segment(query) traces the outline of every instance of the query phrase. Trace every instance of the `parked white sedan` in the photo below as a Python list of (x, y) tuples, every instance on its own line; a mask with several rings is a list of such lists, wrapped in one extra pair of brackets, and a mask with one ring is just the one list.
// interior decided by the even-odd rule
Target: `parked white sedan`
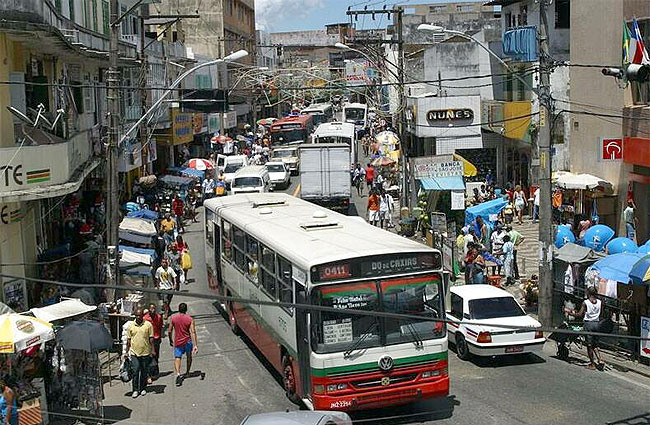
[[(483, 356), (496, 356), (528, 353), (540, 351), (546, 340), (541, 330), (533, 330), (542, 326), (539, 322), (526, 314), (513, 296), (505, 290), (489, 285), (464, 285), (450, 288), (451, 301), (450, 308), (446, 315), (448, 320), (452, 321), (469, 323), (448, 323), (449, 341), (455, 345), (458, 357), (465, 360), (472, 355)], [(507, 328), (493, 325), (510, 325), (519, 329)], [(523, 330), (519, 328), (532, 328), (529, 330)]]
[(265, 165), (269, 173), (270, 181), (274, 188), (281, 188), (285, 189), (289, 187), (290, 183), (290, 173), (288, 165), (281, 161), (269, 161)]

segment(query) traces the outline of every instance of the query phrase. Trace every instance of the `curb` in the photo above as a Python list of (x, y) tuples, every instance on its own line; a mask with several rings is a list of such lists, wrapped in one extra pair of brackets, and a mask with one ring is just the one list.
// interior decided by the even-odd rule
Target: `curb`
[[(624, 372), (631, 372), (650, 379), (650, 369), (644, 370), (640, 368), (636, 368), (626, 365), (624, 361), (619, 360), (615, 357), (601, 350), (601, 354), (606, 364), (611, 366), (617, 370)], [(588, 359), (586, 351), (581, 351), (571, 346), (569, 349), (572, 353), (578, 354)]]

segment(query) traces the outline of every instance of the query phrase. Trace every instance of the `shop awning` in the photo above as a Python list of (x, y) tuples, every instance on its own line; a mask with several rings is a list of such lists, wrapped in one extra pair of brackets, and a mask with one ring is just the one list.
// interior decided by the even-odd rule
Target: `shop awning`
[(61, 302), (40, 308), (32, 308), (31, 311), (33, 315), (37, 318), (47, 322), (51, 322), (62, 319), (72, 317), (92, 311), (96, 310), (97, 306), (91, 306), (84, 303), (78, 299), (66, 299)]
[(611, 190), (612, 184), (609, 182), (596, 176), (588, 174), (558, 173), (555, 179), (555, 184), (560, 187), (565, 189), (584, 190), (588, 190), (600, 187)]
[(457, 190), (465, 190), (465, 185), (462, 176), (451, 176), (449, 177), (428, 177), (419, 179), (422, 186), (424, 190), (434, 190), (438, 191)]

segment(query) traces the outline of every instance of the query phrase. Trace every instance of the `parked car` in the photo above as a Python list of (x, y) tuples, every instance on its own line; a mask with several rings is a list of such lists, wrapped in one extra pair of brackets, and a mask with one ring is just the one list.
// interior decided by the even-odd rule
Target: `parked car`
[(352, 420), (346, 413), (334, 411), (294, 411), (290, 412), (274, 412), (251, 415), (247, 416), (240, 425), (352, 425)]
[(269, 173), (271, 184), (274, 188), (287, 188), (290, 184), (290, 172), (288, 166), (284, 162), (280, 161), (268, 161), (265, 165)]
[(271, 185), (269, 173), (264, 166), (247, 166), (238, 170), (233, 177), (231, 183), (231, 190), (233, 195), (240, 193), (263, 193), (271, 191)]
[(273, 161), (279, 160), (285, 163), (288, 167), (292, 175), (298, 175), (300, 167), (299, 152), (299, 147), (279, 147), (272, 150), (271, 159)]
[[(540, 351), (546, 340), (541, 330), (534, 330), (542, 327), (538, 321), (526, 314), (513, 295), (502, 289), (488, 285), (464, 285), (450, 288), (451, 297), (450, 308), (446, 315), (448, 320), (453, 321), (447, 324), (450, 343), (455, 344), (458, 357), (466, 361), (472, 355), (483, 356), (497, 356), (529, 353)], [(531, 328), (530, 332), (517, 329), (522, 327)], [(517, 328), (506, 328), (502, 325), (509, 325)], [(454, 322), (471, 322), (471, 324), (459, 323)]]

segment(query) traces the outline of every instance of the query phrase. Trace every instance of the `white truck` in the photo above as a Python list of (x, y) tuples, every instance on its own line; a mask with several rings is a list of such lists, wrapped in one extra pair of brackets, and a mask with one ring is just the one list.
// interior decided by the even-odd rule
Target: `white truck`
[(349, 207), (351, 192), (350, 161), (350, 146), (346, 144), (334, 143), (319, 143), (317, 144), (302, 144), (299, 151), (300, 159), (300, 198), (331, 209), (347, 213)]

